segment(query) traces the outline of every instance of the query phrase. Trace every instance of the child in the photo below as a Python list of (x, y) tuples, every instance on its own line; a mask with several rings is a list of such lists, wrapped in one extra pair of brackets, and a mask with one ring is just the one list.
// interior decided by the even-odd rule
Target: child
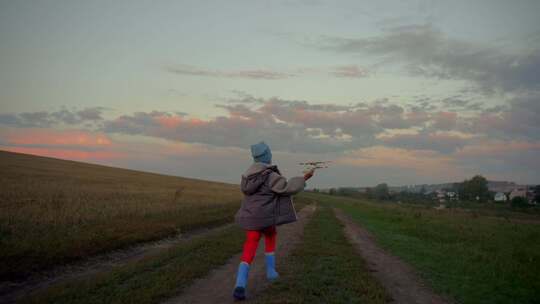
[(266, 277), (271, 281), (275, 280), (279, 276), (275, 269), (275, 260), (274, 253), (276, 241), (276, 225), (286, 224), (297, 220), (296, 214), (292, 205), (291, 195), (295, 194), (303, 190), (306, 185), (305, 181), (313, 176), (313, 170), (302, 176), (292, 178), (287, 181), (280, 173), (276, 166), (271, 164), (272, 155), (269, 147), (263, 142), (250, 146), (254, 162), (241, 177), (241, 189), (244, 195), (241, 207), (236, 214), (235, 220), (246, 232), (246, 239), (237, 275), (236, 284), (233, 295), (236, 300), (245, 300), (245, 292), (250, 267), (256, 252), (261, 235), (264, 235), (265, 243)]

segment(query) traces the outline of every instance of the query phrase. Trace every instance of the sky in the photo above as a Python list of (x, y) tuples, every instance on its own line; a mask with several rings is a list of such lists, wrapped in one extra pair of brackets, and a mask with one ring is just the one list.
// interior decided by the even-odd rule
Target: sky
[(332, 161), (330, 168), (318, 171), (308, 183), (308, 187), (371, 186), (384, 182), (393, 185), (456, 182), (480, 173), (489, 179), (540, 184), (540, 37), (540, 1), (307, 1), (0, 1), (0, 149), (188, 177), (236, 183), (252, 161), (249, 146), (263, 140), (273, 149), (273, 161), (287, 177), (302, 174), (303, 161)]

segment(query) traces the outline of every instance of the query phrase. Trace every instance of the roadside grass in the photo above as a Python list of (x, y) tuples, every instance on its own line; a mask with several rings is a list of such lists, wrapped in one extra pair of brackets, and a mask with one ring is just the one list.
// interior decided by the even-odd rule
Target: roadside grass
[(287, 261), (283, 261), (287, 266), (279, 269), (280, 260), (278, 263), (278, 271), (280, 271), (280, 279), (263, 292), (255, 302), (260, 304), (273, 303), (387, 303), (389, 299), (380, 283), (372, 277), (363, 261), (357, 254), (352, 246), (344, 236), (343, 226), (335, 217), (332, 211), (322, 203), (311, 220), (305, 227), (303, 241), (291, 254)]
[(301, 192), (299, 193), (293, 197), (293, 202), (295, 209), (297, 213), (301, 210), (306, 206), (310, 204), (314, 203), (314, 200), (308, 196), (306, 196), (304, 192)]
[(540, 277), (540, 225), (536, 224), (506, 221), (499, 219), (428, 209), (405, 207), (393, 204), (379, 204), (344, 198), (324, 196), (325, 200), (344, 210), (355, 220), (372, 232), (381, 246), (414, 266), (436, 291), (450, 296), (460, 303), (539, 303)]
[(141, 304), (158, 303), (178, 294), (194, 280), (205, 275), (211, 270), (224, 264), (233, 255), (241, 251), (241, 246), (244, 240), (244, 235), (239, 227), (231, 226), (221, 231), (180, 244), (161, 253), (121, 267), (109, 272), (95, 275), (67, 283), (57, 284), (43, 291), (39, 291), (25, 298), (21, 299), (20, 303), (86, 303), (90, 304), (99, 303), (137, 303)]
[(236, 185), (162, 175), (57, 159), (0, 151), (0, 253), (0, 264), (9, 266), (0, 268), (0, 281), (24, 279), (33, 272), (42, 270), (141, 242), (155, 240), (197, 228), (216, 226), (233, 220), (234, 212), (239, 208), (241, 193)]

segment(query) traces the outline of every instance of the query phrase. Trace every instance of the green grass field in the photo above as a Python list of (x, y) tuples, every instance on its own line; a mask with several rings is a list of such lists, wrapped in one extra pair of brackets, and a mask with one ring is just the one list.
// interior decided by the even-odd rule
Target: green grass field
[(484, 217), (462, 212), (440, 211), (427, 208), (419, 208), (403, 207), (398, 205), (370, 203), (351, 199), (322, 195), (322, 199), (341, 208), (375, 235), (378, 243), (384, 248), (414, 266), (427, 281), (440, 293), (449, 295), (459, 303), (538, 303), (540, 287), (540, 224), (534, 223), (513, 222), (491, 217)]
[(12, 279), (22, 279), (33, 272), (137, 243), (161, 238), (200, 227), (208, 227), (230, 222), (239, 205), (241, 194), (237, 185), (218, 183), (135, 171), (29, 155), (0, 151), (0, 259), (0, 264), (10, 267), (0, 267), (0, 280)]
[(371, 275), (362, 259), (357, 255), (352, 245), (348, 242), (343, 233), (343, 226), (335, 217), (332, 211), (326, 205), (322, 199), (313, 218), (305, 227), (303, 243), (295, 249), (280, 272), (281, 278), (267, 290), (256, 302), (260, 304), (277, 303), (387, 303), (388, 298), (383, 287)]

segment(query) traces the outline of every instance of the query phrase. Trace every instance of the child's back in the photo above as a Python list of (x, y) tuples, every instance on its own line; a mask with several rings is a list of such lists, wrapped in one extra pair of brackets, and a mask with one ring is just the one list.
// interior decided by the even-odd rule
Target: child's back
[(271, 149), (262, 141), (261, 143), (251, 146), (252, 155), (255, 161), (241, 177), (241, 189), (244, 194), (242, 204), (235, 216), (236, 223), (246, 230), (246, 239), (240, 265), (239, 265), (235, 289), (233, 294), (234, 298), (240, 300), (245, 299), (245, 291), (249, 269), (254, 257), (261, 235), (265, 236), (265, 254), (267, 273), (267, 279), (272, 280), (277, 279), (279, 275), (275, 270), (275, 258), (274, 253), (277, 233), (276, 226), (296, 221), (297, 219), (291, 196), (303, 190), (306, 185), (305, 181), (313, 175), (312, 171), (304, 176), (294, 177), (288, 180), (281, 175), (277, 167), (271, 164)]

